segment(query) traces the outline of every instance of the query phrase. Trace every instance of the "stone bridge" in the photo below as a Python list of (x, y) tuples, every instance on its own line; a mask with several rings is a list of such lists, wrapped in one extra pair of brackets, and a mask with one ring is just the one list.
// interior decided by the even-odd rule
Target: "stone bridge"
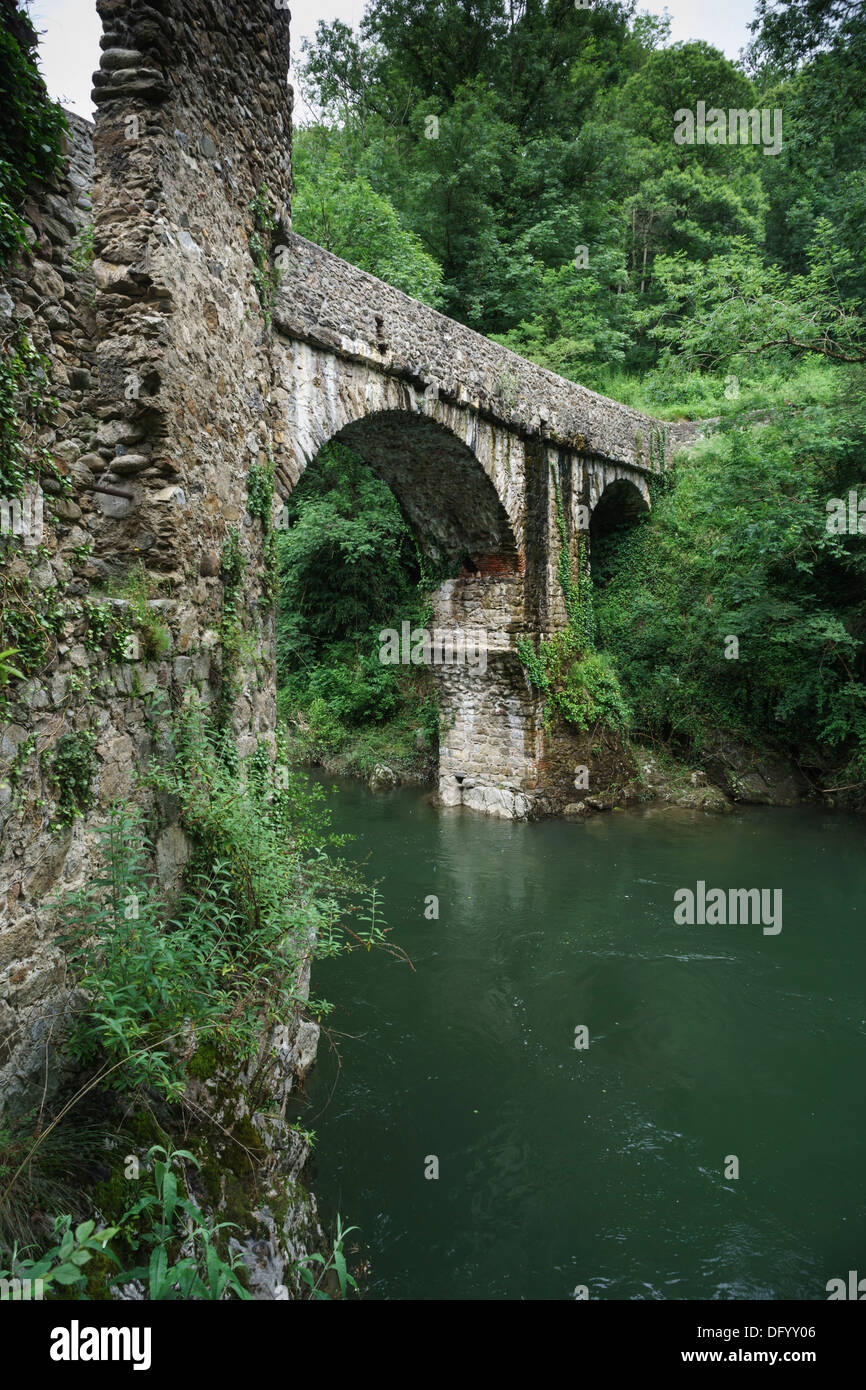
[[(572, 798), (574, 750), (552, 744), (514, 647), (518, 636), (541, 640), (566, 622), (558, 580), (557, 490), (562, 502), (572, 565), (598, 525), (649, 505), (648, 479), (678, 441), (652, 419), (531, 364), (291, 232), (291, 89), (287, 87), (288, 15), (265, 0), (161, 0), (158, 25), (152, 4), (100, 0), (105, 49), (95, 82), (95, 200), (99, 427), (88, 461), (101, 486), (131, 493), (127, 500), (96, 494), (102, 516), (97, 553), (121, 570), (139, 555), (180, 592), (198, 592), (196, 612), (185, 618), (192, 646), (213, 638), (209, 612), (219, 600), (218, 551), (237, 522), (249, 560), (248, 611), (264, 650), (272, 651), (273, 635), (260, 584), (262, 543), (245, 505), (249, 466), (273, 458), (279, 490), (286, 496), (329, 439), (351, 444), (392, 489), (420, 544), (446, 579), (435, 595), (435, 626), (487, 634), (486, 671), (453, 664), (437, 668), (443, 707), (439, 789), (443, 801), (519, 817)], [(240, 743), (274, 727), (273, 665), (251, 671), (233, 720)], [(266, 251), (278, 288), (266, 315), (257, 298), (251, 203), (267, 186), (277, 225)], [(209, 699), (220, 679), (213, 662), (200, 694)]]
[(556, 498), (559, 490), (573, 566), (602, 517), (628, 517), (649, 506), (648, 475), (664, 466), (669, 434), (654, 420), (540, 368), (293, 234), (286, 234), (274, 250), (282, 279), (275, 306), (273, 400), (282, 423), (275, 429), (281, 488), (288, 493), (328, 440), (349, 444), (391, 488), (422, 549), (450, 576), (434, 594), (436, 628), (485, 634), (487, 663), (436, 665), (443, 712), (439, 788), (441, 800), (507, 815), (526, 816), (535, 802), (573, 798), (573, 762), (562, 747), (556, 760), (514, 645), (526, 634), (536, 642), (561, 627), (566, 621), (557, 575), (560, 544)]
[[(30, 678), (6, 685), (0, 736), (0, 1087), (14, 1094), (40, 1074), (52, 1029), (66, 1007), (66, 961), (56, 939), (59, 900), (94, 874), (98, 830), (116, 800), (143, 799), (153, 816), (157, 874), (166, 887), (178, 886), (189, 847), (169, 805), (148, 800), (131, 775), (171, 738), (171, 713), (196, 696), (244, 754), (274, 737), (276, 718), (275, 628), (269, 523), (252, 501), (253, 470), (273, 465), (283, 497), (331, 438), (351, 444), (392, 489), (419, 542), (444, 577), (435, 597), (435, 627), (487, 634), (487, 664), (435, 666), (444, 707), (439, 786), (442, 800), (513, 817), (551, 810), (574, 798), (574, 768), (592, 753), (561, 731), (549, 734), (514, 647), (520, 635), (541, 640), (566, 622), (557, 576), (560, 496), (571, 564), (599, 529), (648, 505), (650, 476), (695, 427), (670, 427), (665, 442), (656, 422), (526, 362), (291, 233), (292, 92), (288, 85), (289, 15), (271, 0), (97, 0), (104, 30), (99, 71), (94, 75), (95, 127), (73, 116), (66, 167), (51, 188), (35, 190), (25, 207), (28, 249), (0, 283), (0, 330), (17, 320), (45, 360), (58, 410), (37, 436), (67, 485), (44, 473), (45, 529), (38, 546), (2, 537), (4, 574), (28, 612), (49, 605), (57, 620)], [(50, 770), (61, 738), (92, 740), (86, 803), (64, 824)], [(132, 615), (144, 638), (141, 603), (150, 610), (160, 640), (129, 651), (99, 640), (92, 613)], [(251, 204), (266, 186), (278, 219), (267, 253), (282, 280), (270, 305)], [(82, 272), (74, 240), (93, 221), (93, 271)], [(227, 554), (233, 555), (232, 640), (226, 638)], [(134, 568), (138, 605), (117, 597)]]

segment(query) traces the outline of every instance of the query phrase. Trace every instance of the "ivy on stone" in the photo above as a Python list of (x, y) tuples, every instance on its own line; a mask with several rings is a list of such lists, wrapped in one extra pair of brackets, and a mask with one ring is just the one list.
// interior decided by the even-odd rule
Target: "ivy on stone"
[(278, 586), (278, 570), (276, 548), (276, 539), (271, 522), (274, 493), (274, 480), (275, 468), (273, 459), (269, 456), (264, 464), (254, 463), (250, 466), (247, 479), (248, 510), (252, 516), (260, 521), (263, 532), (262, 554), (263, 560), (262, 587), (265, 600), (269, 605), (275, 601)]
[(249, 238), (250, 249), (254, 263), (253, 280), (261, 306), (266, 330), (270, 331), (273, 319), (273, 306), (276, 293), (280, 283), (280, 273), (270, 262), (274, 234), (279, 226), (279, 220), (273, 209), (271, 195), (267, 185), (263, 182), (248, 206), (253, 215), (254, 229)]
[(220, 632), (222, 655), (222, 678), (220, 694), (215, 706), (214, 717), (216, 728), (223, 731), (227, 728), (235, 700), (239, 692), (238, 672), (240, 665), (240, 649), (241, 627), (238, 600), (246, 567), (246, 560), (241, 550), (237, 529), (231, 529), (224, 542), (221, 554), (220, 576), (224, 585)]
[(50, 101), (36, 62), (38, 36), (29, 18), (15, 0), (0, 0), (0, 107), (4, 115), (0, 127), (0, 266), (4, 265), (15, 251), (26, 248), (25, 229), (19, 210), (31, 185), (49, 180), (59, 169), (63, 136), (67, 128), (62, 109)]
[(78, 732), (62, 735), (52, 749), (42, 754), (42, 765), (48, 779), (57, 789), (57, 802), (56, 823), (61, 826), (70, 826), (77, 816), (87, 811), (93, 804), (92, 784), (96, 769), (95, 752), (96, 734), (92, 732)]
[(551, 466), (560, 544), (557, 566), (557, 575), (567, 615), (567, 626), (549, 639), (540, 641), (537, 651), (528, 637), (517, 638), (516, 648), (531, 684), (545, 696), (544, 719), (547, 727), (557, 715), (581, 731), (603, 723), (624, 733), (630, 724), (630, 712), (623, 697), (616, 675), (604, 654), (596, 650), (594, 604), (588, 558), (585, 552), (579, 556), (579, 579), (575, 582), (559, 481)]

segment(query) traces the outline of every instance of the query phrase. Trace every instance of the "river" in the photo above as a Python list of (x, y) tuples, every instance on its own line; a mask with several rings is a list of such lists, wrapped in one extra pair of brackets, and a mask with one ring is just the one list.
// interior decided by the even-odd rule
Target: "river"
[[(415, 789), (375, 797), (359, 783), (341, 780), (334, 804), (334, 828), (357, 836), (351, 850), (380, 882), (392, 938), (410, 955), (416, 971), (382, 951), (359, 951), (314, 967), (313, 990), (336, 1005), (326, 1022), (339, 1049), (339, 1063), (324, 1034), (299, 1119), (318, 1135), (311, 1180), (327, 1223), (339, 1212), (371, 1267), (363, 1295), (377, 1299), (568, 1299), (586, 1294), (593, 1299), (826, 1299), (826, 1281), (866, 1267), (866, 1119), (864, 1115), (866, 1011), (865, 864), (862, 821), (808, 810), (747, 809), (725, 818), (662, 809), (605, 814), (584, 822), (512, 823), (434, 807)], [(782, 930), (768, 935), (761, 925), (676, 925), (673, 893), (700, 881), (710, 887), (782, 889)]]

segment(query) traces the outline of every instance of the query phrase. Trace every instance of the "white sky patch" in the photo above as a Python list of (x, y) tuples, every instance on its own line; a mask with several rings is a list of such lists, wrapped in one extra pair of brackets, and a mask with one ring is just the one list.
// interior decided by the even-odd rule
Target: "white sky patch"
[(702, 40), (719, 49), (731, 60), (736, 60), (740, 51), (753, 39), (747, 27), (755, 15), (756, 6), (753, 0), (722, 0), (717, 5), (704, 0), (668, 0), (667, 5), (639, 4), (639, 9), (658, 15), (666, 7), (672, 19), (671, 42)]
[[(31, 0), (29, 8), (35, 26), (41, 34), (40, 63), (51, 96), (82, 116), (93, 119), (93, 108), (90, 96), (93, 72), (98, 66), (101, 29), (94, 0)], [(754, 0), (725, 0), (716, 6), (704, 0), (667, 0), (667, 4), (646, 3), (638, 8), (658, 15), (666, 7), (672, 19), (672, 40), (676, 42), (701, 39), (722, 50), (733, 61), (751, 38), (747, 27), (754, 14)], [(313, 37), (319, 20), (340, 20), (356, 29), (366, 7), (365, 0), (290, 0), (292, 56), (300, 55), (302, 37)]]
[(98, 67), (100, 51), (99, 45), (102, 29), (96, 10), (95, 0), (34, 0), (28, 7), (31, 19), (40, 36), (40, 67), (50, 95), (65, 107), (88, 119), (93, 119), (93, 108), (90, 96), (93, 72)]

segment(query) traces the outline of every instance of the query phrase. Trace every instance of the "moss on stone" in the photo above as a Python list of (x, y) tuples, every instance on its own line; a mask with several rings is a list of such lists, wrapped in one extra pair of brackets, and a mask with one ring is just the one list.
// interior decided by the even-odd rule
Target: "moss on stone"
[(187, 1065), (187, 1072), (190, 1077), (202, 1080), (208, 1080), (218, 1071), (220, 1064), (220, 1053), (217, 1044), (209, 1039), (200, 1043), (195, 1053)]
[(149, 1148), (156, 1143), (166, 1146), (170, 1143), (170, 1135), (160, 1124), (152, 1110), (145, 1106), (127, 1116), (122, 1127), (124, 1133), (145, 1149)]

